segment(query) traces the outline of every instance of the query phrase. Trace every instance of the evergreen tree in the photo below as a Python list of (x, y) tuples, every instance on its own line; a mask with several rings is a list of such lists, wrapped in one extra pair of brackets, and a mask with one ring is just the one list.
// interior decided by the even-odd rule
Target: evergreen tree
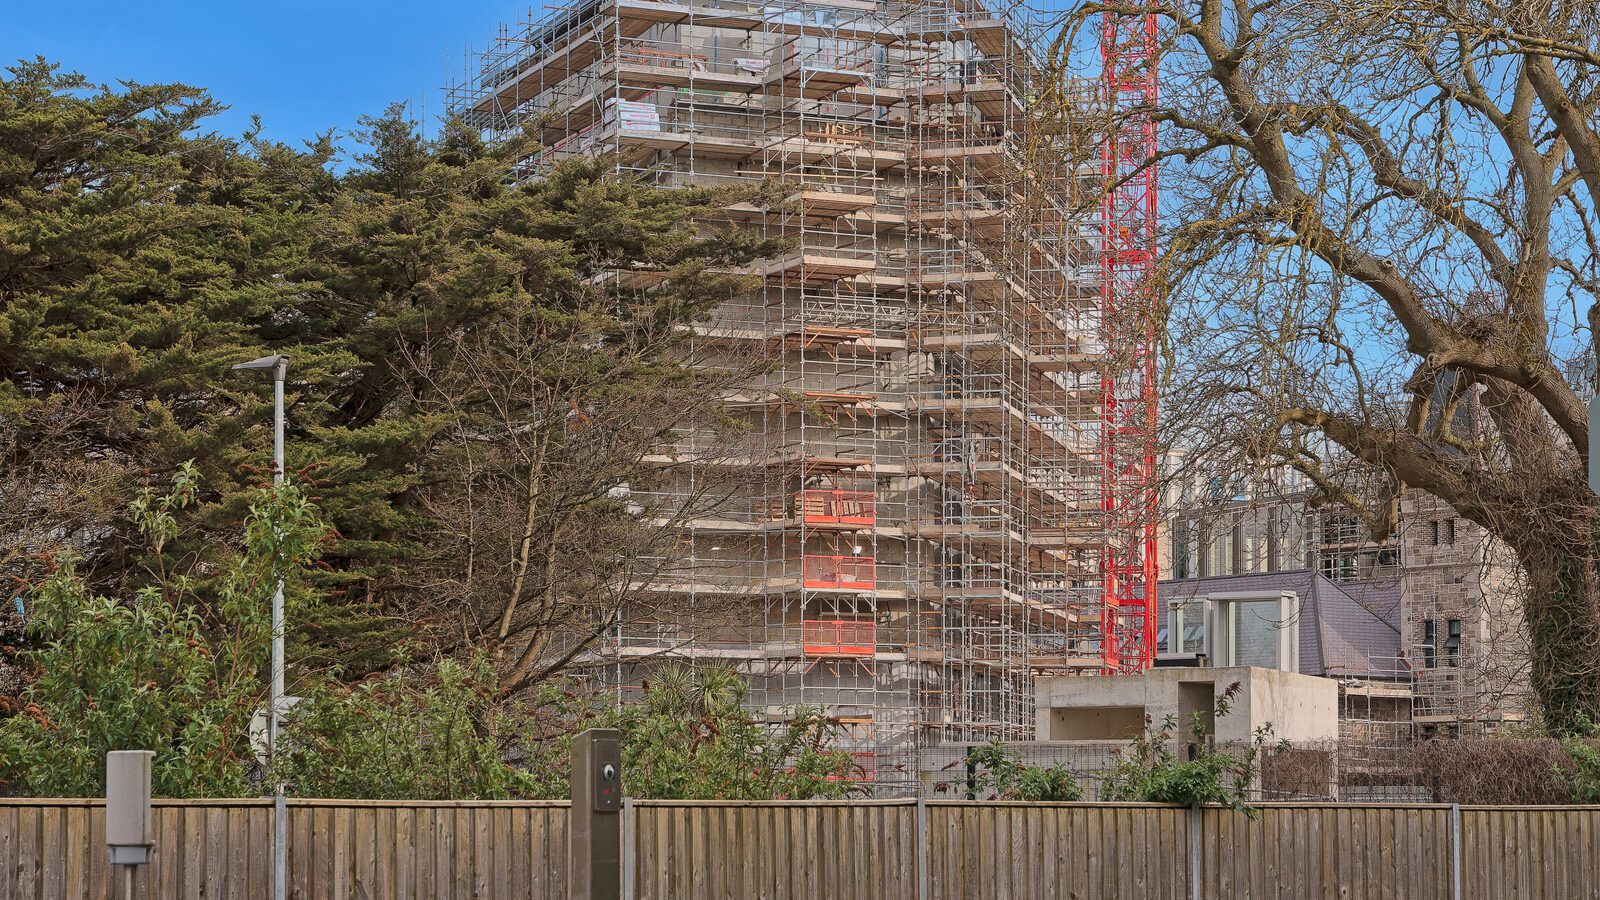
[[(335, 172), (336, 144), (325, 136), (300, 149), (204, 131), (219, 105), (202, 90), (173, 85), (94, 86), (41, 60), (15, 66), (0, 84), (0, 427), (22, 437), (7, 445), (0, 490), (41, 524), (16, 543), (7, 570), (37, 582), (49, 551), (70, 547), (91, 589), (128, 596), (149, 583), (146, 553), (122, 500), (141, 485), (165, 487), (183, 461), (193, 460), (201, 484), (172, 551), (203, 560), (221, 553), (270, 465), (270, 385), (229, 373), (230, 364), (268, 353), (288, 354), (288, 466), (334, 528), (313, 585), (325, 602), (307, 606), (290, 633), (292, 671), (338, 668), (349, 677), (389, 665), (412, 648), (457, 654), (468, 644), (500, 644), (515, 689), (559, 668), (627, 598), (608, 589), (663, 531), (643, 528), (611, 492), (654, 478), (645, 450), (680, 428), (714, 421), (723, 379), (695, 373), (685, 327), (746, 284), (737, 270), (775, 247), (739, 232), (718, 232), (703, 221), (732, 195), (609, 178), (604, 163), (573, 161), (535, 179), (527, 163), (540, 149), (531, 135), (490, 145), (456, 122), (427, 139), (399, 106), (365, 122), (353, 166)], [(39, 490), (86, 460), (95, 465), (94, 491)], [(649, 290), (628, 289), (616, 269), (656, 271)], [(586, 421), (586, 438), (562, 424), (575, 411)], [(528, 449), (549, 437), (543, 462)]]

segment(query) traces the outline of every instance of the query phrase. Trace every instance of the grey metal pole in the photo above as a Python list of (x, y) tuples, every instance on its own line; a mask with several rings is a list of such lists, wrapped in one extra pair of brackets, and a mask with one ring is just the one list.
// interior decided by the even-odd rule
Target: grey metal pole
[[(273, 759), (276, 751), (285, 694), (285, 652), (284, 575), (279, 570), (271, 605), (270, 678), (269, 701), (267, 713), (267, 752), (269, 761)], [(234, 365), (233, 371), (271, 371), (274, 385), (274, 463), (273, 482), (276, 488), (285, 483), (285, 385), (289, 358), (281, 354), (263, 357)], [(274, 866), (273, 895), (276, 900), (286, 900), (287, 817), (283, 783), (275, 780), (274, 793)]]
[[(284, 615), (284, 580), (280, 571), (273, 597), (271, 613), (271, 678), (268, 739), (269, 759), (274, 759), (278, 739), (279, 723), (285, 688)], [(274, 900), (286, 900), (287, 819), (284, 786), (281, 780), (276, 780), (274, 798)], [(285, 477), (285, 422), (284, 395), (288, 359), (280, 356), (273, 370), (274, 384), (274, 485), (282, 487)]]

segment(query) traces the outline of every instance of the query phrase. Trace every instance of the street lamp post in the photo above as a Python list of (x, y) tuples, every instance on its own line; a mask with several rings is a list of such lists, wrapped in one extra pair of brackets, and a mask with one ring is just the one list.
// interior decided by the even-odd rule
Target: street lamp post
[[(267, 738), (269, 760), (274, 758), (285, 689), (284, 638), (284, 579), (280, 570), (273, 597), (271, 611), (271, 651), (269, 664), (271, 675)], [(274, 384), (274, 486), (281, 486), (285, 477), (285, 430), (284, 389), (289, 358), (283, 355), (273, 355), (234, 365), (234, 371), (271, 371)], [(285, 799), (282, 781), (276, 781), (274, 787), (274, 898), (282, 900), (286, 897), (286, 820)]]

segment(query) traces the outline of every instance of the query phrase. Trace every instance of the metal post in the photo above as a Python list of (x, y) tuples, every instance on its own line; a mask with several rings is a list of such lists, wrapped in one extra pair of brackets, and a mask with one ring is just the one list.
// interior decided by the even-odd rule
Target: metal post
[[(285, 693), (284, 600), (284, 580), (280, 571), (273, 597), (271, 613), (271, 691), (269, 710), (269, 759), (276, 751), (282, 703)], [(275, 782), (274, 805), (274, 890), (275, 900), (286, 900), (287, 817), (283, 782), (279, 780)], [(274, 369), (274, 486), (281, 487), (285, 478), (285, 406), (284, 399), (287, 358), (280, 357)]]
[(622, 900), (621, 792), (620, 732), (613, 729), (589, 729), (576, 736), (572, 743), (572, 757), (569, 855), (570, 887), (569, 900)]
[[(271, 762), (276, 751), (281, 714), (283, 710), (285, 693), (284, 610), (284, 577), (280, 570), (271, 603), (270, 677), (269, 700), (267, 715), (267, 758)], [(274, 416), (273, 420), (274, 458), (273, 484), (280, 488), (285, 480), (285, 385), (289, 358), (276, 354), (232, 366), (233, 371), (272, 371), (274, 390)], [(287, 892), (286, 878), (287, 836), (286, 805), (283, 783), (279, 781), (274, 784), (274, 833), (273, 844), (274, 862), (273, 895), (276, 900), (285, 900)]]
[(1462, 894), (1461, 855), (1461, 824), (1460, 805), (1452, 803), (1451, 808), (1452, 835), (1451, 842), (1452, 865), (1451, 872), (1451, 894), (1452, 900), (1461, 900)]
[(916, 853), (917, 877), (917, 900), (926, 900), (929, 895), (928, 848), (929, 841), (927, 809), (925, 799), (919, 795), (916, 801), (916, 820), (917, 840)]

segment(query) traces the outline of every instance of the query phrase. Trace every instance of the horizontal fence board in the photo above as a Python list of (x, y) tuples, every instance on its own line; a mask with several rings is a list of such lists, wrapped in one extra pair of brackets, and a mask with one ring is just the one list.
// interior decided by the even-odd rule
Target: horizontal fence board
[[(1227, 809), (1128, 804), (1038, 804), (958, 801), (740, 802), (637, 801), (632, 804), (631, 855), (636, 900), (823, 900), (917, 900), (925, 883), (927, 900), (1187, 900), (1191, 895), (1191, 852), (1198, 854), (1197, 896), (1259, 900), (1452, 900), (1452, 874), (1459, 851), (1462, 900), (1559, 900), (1600, 896), (1600, 807), (1453, 807), (1437, 805), (1262, 804), (1253, 818)], [(288, 808), (290, 898), (301, 900), (349, 898), (566, 900), (568, 811), (565, 803), (290, 801)], [(178, 900), (266, 900), (271, 894), (273, 811), (270, 801), (158, 801), (152, 814), (157, 842), (150, 865), (138, 868), (134, 896)], [(104, 811), (100, 801), (0, 800), (0, 900), (114, 900), (123, 894), (103, 847)]]

